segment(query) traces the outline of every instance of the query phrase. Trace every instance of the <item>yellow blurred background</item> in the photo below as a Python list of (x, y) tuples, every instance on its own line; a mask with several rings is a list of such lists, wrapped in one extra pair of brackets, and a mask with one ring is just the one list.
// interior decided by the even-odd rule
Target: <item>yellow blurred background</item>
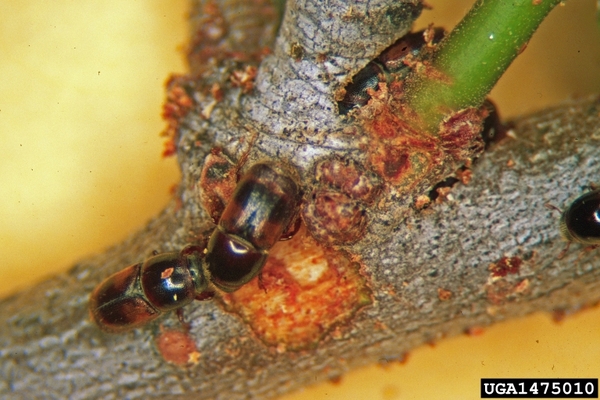
[[(100, 2), (87, 0), (54, 2), (5, 0), (0, 3), (0, 207), (0, 297), (8, 295), (70, 267), (78, 259), (118, 242), (141, 226), (169, 201), (169, 188), (180, 179), (175, 159), (162, 159), (162, 140), (158, 133), (165, 127), (160, 117), (165, 81), (170, 73), (185, 73), (184, 48), (187, 37), (187, 1)], [(478, 337), (457, 337), (414, 350), (405, 365), (372, 366), (344, 375), (340, 384), (324, 383), (284, 399), (359, 399), (478, 398), (480, 377), (598, 377), (600, 373), (600, 309), (584, 311), (556, 325), (544, 314), (493, 326)], [(575, 0), (555, 9), (522, 55), (509, 70), (492, 94), (504, 118), (553, 104), (572, 95), (600, 92), (600, 37), (595, 18), (595, 0)], [(416, 28), (432, 23), (451, 28), (466, 11), (474, 0), (428, 0), (435, 10), (424, 12)]]

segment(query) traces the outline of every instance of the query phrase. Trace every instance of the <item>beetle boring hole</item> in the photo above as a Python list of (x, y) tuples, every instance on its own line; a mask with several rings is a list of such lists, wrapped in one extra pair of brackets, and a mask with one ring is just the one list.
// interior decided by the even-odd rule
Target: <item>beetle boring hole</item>
[(454, 185), (460, 181), (460, 180), (454, 177), (449, 177), (433, 186), (433, 187), (428, 194), (428, 198), (429, 197), (431, 201), (436, 201), (439, 197), (440, 199), (440, 190), (447, 189), (451, 189)]
[(377, 91), (379, 84), (384, 83), (390, 84), (404, 80), (411, 70), (415, 59), (423, 54), (422, 50), (428, 44), (436, 44), (444, 37), (444, 30), (440, 28), (431, 28), (433, 29), (409, 33), (384, 50), (376, 59), (370, 62), (353, 77), (351, 82), (346, 85), (343, 99), (337, 102), (340, 115), (346, 115), (355, 108), (359, 108), (367, 104), (371, 96), (370, 92)]

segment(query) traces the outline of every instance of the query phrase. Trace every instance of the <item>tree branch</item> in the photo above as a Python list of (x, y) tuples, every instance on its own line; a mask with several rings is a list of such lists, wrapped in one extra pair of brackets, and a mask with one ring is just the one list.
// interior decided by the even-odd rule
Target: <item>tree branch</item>
[[(282, 352), (262, 344), (240, 319), (223, 311), (219, 302), (196, 302), (184, 310), (191, 326), (190, 334), (201, 357), (186, 369), (167, 364), (155, 345), (162, 329), (179, 324), (174, 314), (146, 327), (121, 335), (104, 334), (88, 320), (87, 301), (90, 291), (106, 276), (150, 255), (153, 250), (167, 251), (181, 248), (184, 244), (211, 231), (213, 224), (198, 200), (197, 187), (204, 161), (213, 146), (220, 146), (235, 160), (247, 149), (247, 138), (260, 131), (249, 156), (249, 162), (266, 157), (287, 159), (306, 172), (313, 156), (349, 149), (348, 154), (357, 153), (356, 145), (333, 134), (348, 127), (347, 122), (332, 118), (325, 97), (363, 62), (358, 61), (328, 86), (314, 83), (314, 75), (301, 75), (302, 69), (284, 52), (286, 40), (280, 38), (273, 55), (261, 64), (254, 96), (241, 96), (241, 89), (227, 87), (229, 76), (240, 64), (219, 64), (215, 82), (223, 85), (225, 98), (213, 106), (209, 118), (200, 114), (212, 100), (202, 86), (206, 80), (184, 80), (184, 85), (197, 85), (193, 92), (197, 110), (177, 120), (178, 150), (184, 178), (176, 200), (142, 230), (106, 252), (76, 265), (71, 271), (0, 302), (0, 393), (7, 397), (47, 397), (190, 398), (269, 398), (329, 377), (335, 377), (353, 367), (403, 354), (416, 346), (475, 327), (537, 311), (570, 310), (596, 302), (600, 296), (596, 251), (581, 253), (575, 245), (562, 261), (555, 258), (562, 248), (555, 214), (543, 207), (548, 202), (561, 206), (579, 195), (579, 190), (600, 172), (597, 155), (600, 121), (600, 102), (597, 97), (580, 100), (515, 121), (514, 138), (507, 138), (484, 155), (474, 166), (472, 182), (452, 189), (452, 198), (423, 211), (400, 205), (393, 213), (375, 211), (366, 237), (346, 250), (359, 256), (375, 300), (349, 323), (310, 350)], [(281, 95), (312, 90), (305, 98), (318, 110), (285, 116), (287, 109), (266, 92), (277, 87), (268, 83), (280, 70), (284, 81), (286, 71), (300, 83)], [(523, 262), (518, 271), (496, 278), (488, 265), (498, 263), (502, 257), (519, 257)], [(365, 61), (385, 47), (384, 43), (365, 53)], [(302, 141), (285, 133), (308, 132)], [(326, 123), (322, 131), (313, 131), (321, 117)], [(306, 50), (314, 47), (290, 34)], [(195, 73), (214, 75), (212, 70), (199, 68)], [(283, 22), (291, 19), (295, 11), (292, 5)]]

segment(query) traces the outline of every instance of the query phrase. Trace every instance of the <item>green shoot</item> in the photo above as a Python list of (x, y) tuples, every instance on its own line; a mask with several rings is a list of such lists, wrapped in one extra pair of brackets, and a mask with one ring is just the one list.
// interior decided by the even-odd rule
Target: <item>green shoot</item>
[(436, 74), (416, 72), (406, 86), (406, 104), (415, 111), (425, 130), (434, 133), (445, 116), (459, 110), (469, 107), (479, 107), (496, 82), (516, 57), (525, 47), (538, 26), (547, 15), (562, 0), (478, 0), (466, 16), (447, 37), (443, 40), (435, 51), (431, 64)]

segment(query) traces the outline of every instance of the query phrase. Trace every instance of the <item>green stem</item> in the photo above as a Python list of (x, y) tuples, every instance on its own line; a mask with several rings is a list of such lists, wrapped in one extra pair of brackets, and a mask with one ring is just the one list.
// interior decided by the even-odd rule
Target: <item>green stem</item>
[(438, 125), (446, 115), (467, 107), (478, 107), (500, 77), (525, 46), (543, 19), (562, 0), (543, 0), (535, 6), (533, 0), (478, 0), (466, 16), (448, 36), (441, 42), (434, 55), (431, 64), (434, 69), (443, 74), (444, 79), (440, 79), (439, 74), (418, 73), (407, 86), (405, 101), (416, 113), (428, 131), (436, 133)]

